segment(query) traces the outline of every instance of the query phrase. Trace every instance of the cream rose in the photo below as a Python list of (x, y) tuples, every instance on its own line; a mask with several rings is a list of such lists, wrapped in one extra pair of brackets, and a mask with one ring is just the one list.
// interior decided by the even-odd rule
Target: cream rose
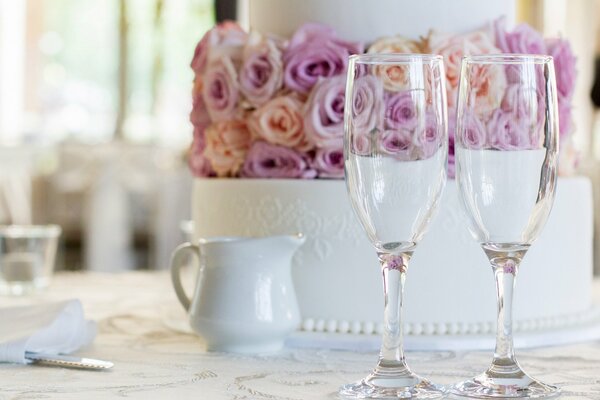
[(213, 169), (219, 177), (235, 176), (243, 165), (245, 156), (251, 144), (251, 136), (244, 121), (234, 120), (212, 123), (205, 131), (206, 146), (204, 151), (204, 155), (210, 162)]
[(305, 140), (302, 110), (304, 104), (293, 96), (288, 95), (274, 98), (252, 113), (248, 121), (248, 126), (250, 131), (254, 137), (263, 139), (269, 143), (292, 148), (300, 147), (304, 144)]
[[(399, 36), (380, 38), (370, 46), (367, 53), (422, 53), (422, 43)], [(383, 78), (383, 83), (386, 90), (391, 91), (397, 91), (406, 89), (408, 84), (409, 75), (409, 71), (407, 67), (399, 66), (375, 66), (374, 74)]]

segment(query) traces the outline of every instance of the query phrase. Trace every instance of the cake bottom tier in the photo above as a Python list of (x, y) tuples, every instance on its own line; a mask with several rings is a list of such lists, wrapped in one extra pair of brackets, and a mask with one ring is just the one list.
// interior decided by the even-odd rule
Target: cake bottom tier
[[(196, 179), (194, 183), (192, 210), (196, 237), (227, 236), (260, 236), (303, 232), (308, 239), (293, 259), (293, 277), (305, 330), (348, 333), (373, 333), (382, 330), (383, 299), (380, 267), (374, 251), (351, 209), (343, 180), (282, 180)], [(488, 333), (494, 329), (495, 313), (495, 289), (492, 271), (484, 253), (468, 232), (454, 181), (449, 181), (445, 189), (439, 212), (422, 242), (417, 247), (408, 269), (405, 292), (404, 319), (406, 334), (451, 334)], [(585, 319), (591, 307), (593, 224), (591, 186), (586, 178), (560, 178), (553, 210), (541, 236), (533, 245), (523, 261), (518, 275), (514, 306), (515, 327), (517, 331), (566, 325), (578, 319)]]

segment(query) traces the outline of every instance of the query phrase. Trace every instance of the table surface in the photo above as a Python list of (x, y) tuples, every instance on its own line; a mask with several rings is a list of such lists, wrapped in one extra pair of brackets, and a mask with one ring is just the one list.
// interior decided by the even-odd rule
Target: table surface
[[(169, 313), (178, 305), (165, 272), (137, 272), (118, 274), (102, 274), (82, 273), (58, 274), (46, 292), (27, 298), (0, 298), (0, 307), (79, 298), (82, 302), (87, 316), (97, 321), (99, 333), (93, 345), (77, 353), (83, 356), (113, 361), (116, 367), (107, 371), (88, 371), (55, 367), (0, 364), (0, 400), (17, 399), (101, 399), (126, 397), (132, 399), (284, 399), (288, 400), (333, 399), (339, 385), (364, 377), (376, 361), (377, 353), (306, 349), (286, 349), (277, 355), (265, 356), (245, 356), (204, 352), (201, 340), (193, 335), (173, 331), (168, 323)], [(542, 380), (563, 387), (562, 399), (600, 399), (600, 341), (583, 344), (518, 351), (520, 362), (529, 373)], [(472, 376), (486, 368), (491, 356), (491, 349), (487, 352), (411, 352), (407, 354), (408, 361), (414, 371), (442, 384), (450, 384)]]

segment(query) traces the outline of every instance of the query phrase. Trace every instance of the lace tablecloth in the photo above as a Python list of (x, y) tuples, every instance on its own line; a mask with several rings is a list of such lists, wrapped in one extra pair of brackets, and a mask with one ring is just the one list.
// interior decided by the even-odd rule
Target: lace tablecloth
[[(93, 346), (81, 351), (79, 355), (113, 361), (116, 365), (112, 370), (99, 372), (52, 367), (0, 364), (0, 400), (17, 399), (105, 399), (109, 398), (152, 399), (283, 399), (290, 400), (333, 399), (338, 385), (362, 378), (375, 363), (376, 353), (305, 349), (288, 349), (275, 356), (244, 356), (204, 352), (201, 340), (193, 335), (173, 331), (168, 323), (169, 313), (178, 305), (165, 272), (113, 274), (58, 274), (47, 292), (28, 298), (0, 298), (0, 306), (19, 305), (72, 298), (81, 298), (88, 317), (98, 321), (99, 333)], [(519, 351), (520, 362), (527, 371), (539, 378), (562, 387), (564, 399), (600, 399), (600, 342)], [(407, 358), (414, 371), (443, 384), (449, 384), (481, 372), (490, 360), (491, 350), (487, 352), (436, 352), (408, 353)]]

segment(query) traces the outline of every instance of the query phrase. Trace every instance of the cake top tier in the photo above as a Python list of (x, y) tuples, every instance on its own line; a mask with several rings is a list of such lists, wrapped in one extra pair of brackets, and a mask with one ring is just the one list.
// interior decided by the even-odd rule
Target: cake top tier
[(304, 22), (317, 22), (326, 24), (334, 28), (340, 36), (348, 40), (357, 40), (371, 42), (380, 37), (398, 35), (414, 38), (424, 35), (432, 28), (438, 31), (460, 33), (475, 29), (500, 16), (506, 15), (510, 24), (514, 19), (515, 7), (514, 0), (342, 0), (250, 0), (248, 15), (249, 28), (264, 32), (270, 32), (287, 38)]

